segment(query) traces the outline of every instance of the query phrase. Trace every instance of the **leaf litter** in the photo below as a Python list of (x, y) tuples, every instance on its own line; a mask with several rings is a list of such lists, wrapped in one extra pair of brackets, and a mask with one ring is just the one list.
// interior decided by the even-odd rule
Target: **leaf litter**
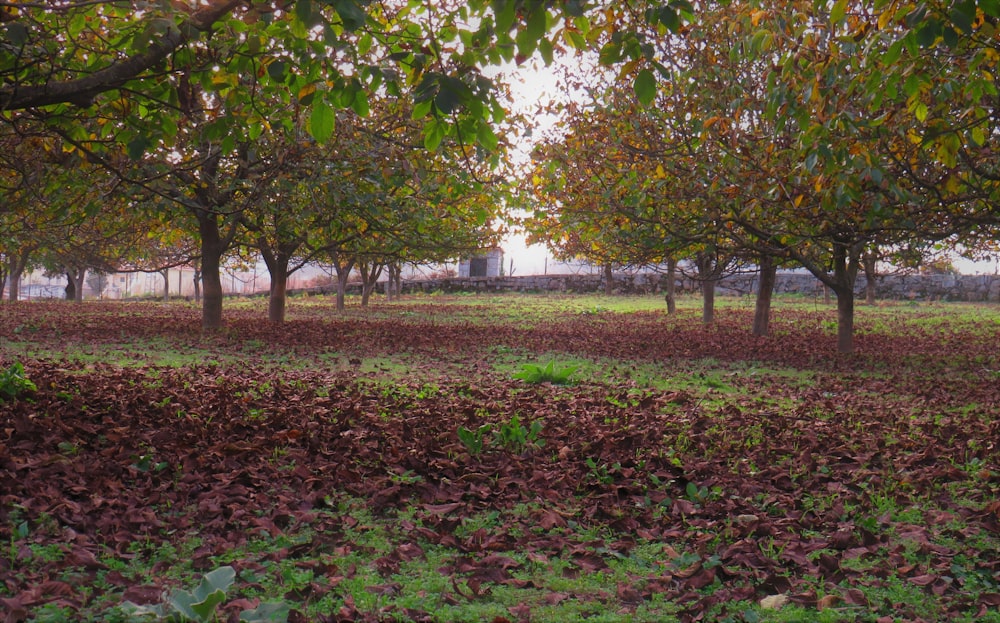
[[(208, 572), (222, 560), (247, 573), (262, 564), (258, 557), (226, 558), (252, 541), (310, 527), (313, 538), (285, 552), (318, 579), (287, 595), (294, 617), (361, 571), (336, 564), (359, 548), (356, 519), (339, 500), (363, 500), (368, 512), (396, 526), (389, 547), (370, 562), (378, 579), (363, 589), (387, 604), (403, 590), (399, 573), (437, 547), (451, 553), (439, 571), (452, 579), (442, 603), (485, 600), (496, 586), (541, 590), (540, 606), (592, 599), (627, 613), (656, 598), (667, 601), (678, 621), (706, 620), (756, 604), (842, 610), (847, 616), (919, 621), (928, 614), (898, 595), (925, 595), (937, 610), (931, 618), (976, 620), (1000, 605), (1000, 468), (995, 440), (1000, 439), (997, 335), (912, 330), (862, 333), (855, 357), (837, 356), (809, 313), (788, 313), (779, 336), (762, 340), (747, 336), (740, 316), (709, 328), (649, 312), (595, 322), (575, 315), (555, 316), (524, 330), (515, 324), (421, 325), (413, 320), (304, 317), (278, 329), (236, 313), (225, 334), (203, 338), (179, 309), (122, 316), (116, 307), (88, 306), (89, 314), (51, 314), (46, 306), (13, 306), (4, 339), (22, 339), (13, 327), (38, 326), (31, 340), (100, 345), (122, 340), (162, 339), (174, 349), (211, 349), (222, 363), (120, 367), (95, 361), (43, 358), (22, 361), (36, 388), (29, 398), (0, 404), (0, 539), (11, 546), (0, 562), (0, 601), (9, 621), (23, 620), (44, 603), (83, 612), (101, 591), (143, 604), (177, 583), (163, 568), (138, 581), (110, 564), (194, 536), (199, 546), (189, 554), (192, 568)], [(663, 363), (715, 358), (732, 391), (704, 388), (652, 389), (621, 381), (584, 380), (574, 385), (527, 384), (493, 371), (489, 350), (499, 344), (524, 352)], [(407, 352), (469, 373), (434, 377), (434, 391), (427, 391), (426, 376), (380, 382), (354, 368), (334, 369), (315, 356), (326, 348), (346, 355)], [(546, 566), (569, 578), (607, 573), (610, 564), (648, 542), (662, 545), (666, 559), (595, 596), (548, 588), (523, 572), (528, 565)], [(337, 611), (314, 615), (318, 621), (436, 620), (434, 611), (406, 606), (361, 607), (346, 590)], [(515, 414), (526, 425), (541, 422), (537, 439), (515, 445), (498, 434)], [(250, 341), (267, 353), (290, 354), (300, 365), (261, 366), (244, 352)], [(766, 372), (744, 373), (746, 364), (800, 370), (801, 380)], [(531, 602), (508, 607), (507, 620), (531, 620)], [(485, 429), (484, 445), (472, 449), (457, 432)], [(29, 564), (46, 545), (54, 553), (45, 565)], [(482, 516), (497, 518), (492, 526), (469, 529)], [(227, 605), (232, 615), (245, 599)]]

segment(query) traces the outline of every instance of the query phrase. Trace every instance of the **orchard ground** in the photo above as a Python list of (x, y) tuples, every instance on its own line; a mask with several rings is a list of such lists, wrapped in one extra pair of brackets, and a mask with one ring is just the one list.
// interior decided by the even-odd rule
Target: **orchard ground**
[(812, 299), (778, 298), (769, 338), (751, 337), (752, 302), (725, 299), (711, 327), (700, 324), (700, 299), (683, 299), (678, 315), (667, 316), (660, 298), (521, 296), (418, 296), (337, 314), (326, 298), (292, 299), (286, 325), (269, 325), (263, 300), (231, 301), (224, 331), (203, 336), (196, 306), (152, 303), (0, 304), (0, 363), (5, 371), (20, 362), (35, 389), (22, 387), (0, 406), (0, 610), (8, 621), (131, 621), (126, 602), (179, 609), (207, 573), (212, 581), (233, 572), (194, 615), (211, 620), (366, 621), (1000, 621), (1000, 307), (956, 304), (893, 304), (858, 308), (856, 354), (836, 354), (836, 310)]

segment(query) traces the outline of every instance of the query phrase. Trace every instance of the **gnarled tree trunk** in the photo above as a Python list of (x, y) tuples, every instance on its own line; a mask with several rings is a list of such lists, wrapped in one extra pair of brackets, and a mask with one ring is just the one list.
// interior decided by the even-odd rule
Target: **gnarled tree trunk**
[(753, 336), (764, 336), (768, 334), (771, 303), (776, 277), (777, 265), (772, 256), (763, 253), (759, 259), (759, 273), (760, 277), (755, 309), (752, 331)]
[(337, 284), (336, 307), (337, 311), (344, 311), (346, 307), (346, 289), (349, 278), (356, 262), (352, 259), (344, 261), (338, 259), (334, 261), (337, 278)]
[(221, 277), (221, 258), (227, 246), (221, 235), (217, 214), (206, 210), (198, 210), (196, 215), (199, 223), (199, 231), (201, 239), (201, 263), (203, 283), (202, 316), (202, 328), (209, 331), (220, 329), (223, 323), (223, 289)]
[(667, 258), (667, 278), (665, 298), (668, 314), (676, 314), (676, 273), (677, 261), (673, 258)]
[(370, 264), (366, 262), (359, 265), (362, 278), (362, 292), (361, 307), (367, 307), (372, 293), (383, 270), (383, 265), (372, 262)]
[(710, 253), (698, 253), (696, 260), (703, 298), (702, 315), (702, 320), (704, 324), (710, 324), (714, 322), (714, 302), (717, 277), (715, 274), (715, 259)]
[(877, 259), (877, 255), (873, 252), (869, 251), (862, 256), (862, 262), (864, 273), (866, 277), (866, 287), (865, 291), (866, 299), (866, 303), (873, 306), (876, 302)]

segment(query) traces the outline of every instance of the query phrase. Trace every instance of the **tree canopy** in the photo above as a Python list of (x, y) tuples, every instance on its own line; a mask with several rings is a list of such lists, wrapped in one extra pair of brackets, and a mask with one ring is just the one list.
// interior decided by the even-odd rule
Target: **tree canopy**
[[(532, 235), (568, 255), (581, 255), (610, 266), (691, 258), (713, 275), (727, 257), (742, 257), (763, 266), (801, 264), (839, 296), (841, 350), (852, 350), (853, 288), (862, 258), (939, 243), (991, 249), (998, 237), (996, 95), (1000, 6), (995, 0), (907, 3), (872, 0), (663, 3), (500, 0), (464, 2), (317, 0), (66, 2), (0, 3), (0, 107), (5, 203), (0, 249), (11, 280), (29, 265), (34, 238), (14, 234), (65, 212), (63, 199), (75, 192), (99, 199), (93, 177), (59, 175), (68, 162), (82, 171), (102, 170), (101, 178), (125, 193), (124, 210), (147, 207), (165, 223), (164, 237), (197, 239), (205, 289), (203, 324), (208, 329), (222, 324), (219, 264), (233, 246), (253, 246), (286, 277), (293, 256), (351, 251), (366, 259), (439, 258), (492, 236), (513, 180), (501, 87), (486, 66), (577, 56), (590, 75), (573, 84), (561, 123), (538, 147), (521, 187), (532, 191)], [(426, 246), (417, 253), (401, 241), (418, 239)], [(391, 117), (394, 130), (375, 127)]]

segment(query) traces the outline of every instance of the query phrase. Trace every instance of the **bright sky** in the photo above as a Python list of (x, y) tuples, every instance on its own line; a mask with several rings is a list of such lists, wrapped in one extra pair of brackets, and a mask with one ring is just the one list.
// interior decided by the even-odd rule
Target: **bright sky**
[[(555, 117), (536, 114), (537, 107), (554, 99), (560, 99), (557, 76), (553, 69), (544, 67), (539, 60), (535, 65), (526, 64), (520, 68), (510, 64), (500, 68), (496, 73), (502, 73), (510, 88), (512, 113), (533, 116), (539, 127), (533, 135), (537, 136), (554, 123)], [(546, 273), (548, 251), (543, 245), (527, 245), (524, 235), (514, 233), (508, 236), (501, 246), (504, 251), (504, 273), (521, 276)], [(533, 145), (530, 138), (517, 146), (518, 155), (514, 159), (527, 162)], [(488, 70), (487, 75), (495, 73)]]

